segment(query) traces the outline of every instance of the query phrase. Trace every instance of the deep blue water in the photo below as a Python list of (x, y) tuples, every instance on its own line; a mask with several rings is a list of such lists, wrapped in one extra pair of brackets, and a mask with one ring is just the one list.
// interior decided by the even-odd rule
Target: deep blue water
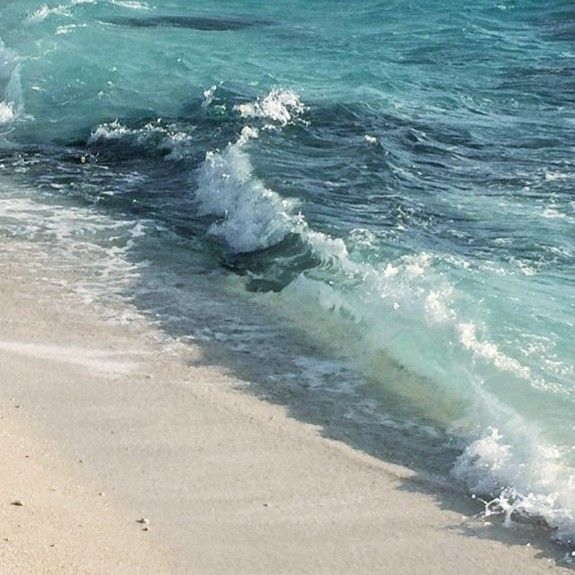
[[(0, 6), (0, 160), (5, 176), (35, 190), (36, 198), (94, 207), (101, 214), (156, 222), (167, 234), (152, 238), (167, 255), (180, 238), (191, 239), (203, 255), (201, 264), (243, 278), (243, 285), (265, 308), (292, 322), (335, 357), (349, 359), (358, 373), (401, 399), (403, 417), (424, 413), (430, 422), (462, 442), (462, 454), (452, 462), (453, 481), (509, 502), (514, 509), (544, 516), (561, 537), (569, 539), (575, 531), (574, 375), (575, 311), (575, 4), (567, 0), (478, 0), (470, 7), (451, 0), (410, 1), (225, 2), (86, 0), (47, 2), (14, 0)], [(193, 284), (197, 268), (190, 264), (188, 281)]]

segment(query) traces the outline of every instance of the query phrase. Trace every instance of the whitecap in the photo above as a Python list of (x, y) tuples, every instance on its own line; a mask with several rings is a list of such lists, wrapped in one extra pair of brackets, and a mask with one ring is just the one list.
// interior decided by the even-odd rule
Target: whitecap
[(191, 134), (182, 131), (172, 124), (164, 125), (160, 119), (155, 122), (151, 122), (140, 128), (131, 129), (116, 120), (112, 122), (99, 125), (92, 133), (87, 142), (89, 146), (97, 145), (106, 142), (125, 142), (125, 145), (148, 148), (154, 148), (162, 152), (167, 152), (165, 158), (169, 160), (180, 160), (187, 157), (193, 143), (193, 138)]
[(298, 94), (290, 90), (285, 90), (275, 89), (262, 98), (254, 102), (239, 104), (233, 107), (244, 118), (264, 118), (283, 126), (294, 121), (305, 111), (305, 107), (302, 102)]

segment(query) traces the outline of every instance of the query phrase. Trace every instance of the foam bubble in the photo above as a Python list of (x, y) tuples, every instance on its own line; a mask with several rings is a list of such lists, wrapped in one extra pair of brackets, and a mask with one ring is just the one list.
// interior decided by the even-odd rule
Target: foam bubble
[(455, 325), (459, 336), (459, 340), (465, 349), (472, 351), (475, 357), (480, 358), (490, 363), (501, 371), (509, 372), (522, 379), (529, 380), (532, 376), (530, 369), (522, 364), (517, 360), (508, 356), (500, 351), (495, 343), (478, 339), (476, 332), (476, 326), (472, 323), (461, 322)]
[(72, 32), (77, 29), (87, 28), (87, 24), (69, 24), (71, 25), (59, 26), (56, 30), (56, 35), (63, 35), (68, 34)]
[(104, 140), (117, 140), (126, 135), (133, 132), (123, 125), (117, 120), (113, 122), (99, 125), (91, 134), (88, 140), (88, 144), (94, 144)]

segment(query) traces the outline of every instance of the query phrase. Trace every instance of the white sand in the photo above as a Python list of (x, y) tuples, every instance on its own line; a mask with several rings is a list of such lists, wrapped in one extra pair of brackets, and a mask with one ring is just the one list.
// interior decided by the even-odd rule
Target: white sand
[[(244, 392), (219, 367), (188, 367), (201, 364), (201, 349), (180, 346), (170, 354), (149, 326), (127, 327), (107, 323), (58, 287), (38, 287), (39, 281), (15, 262), (0, 268), (0, 410), (1, 419), (0, 466), (0, 573), (9, 575), (54, 573), (119, 574), (160, 573), (254, 575), (307, 574), (522, 574), (570, 572), (554, 563), (556, 551), (541, 534), (525, 529), (507, 529), (470, 518), (478, 508), (430, 484), (410, 470), (394, 466), (321, 436), (321, 430), (289, 418), (281, 407), (267, 404)], [(149, 532), (137, 520), (142, 516), (149, 519)]]

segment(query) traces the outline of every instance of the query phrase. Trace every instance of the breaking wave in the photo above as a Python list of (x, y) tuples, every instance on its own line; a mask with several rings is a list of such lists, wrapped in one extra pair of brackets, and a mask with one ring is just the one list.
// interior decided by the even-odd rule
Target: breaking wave
[[(278, 293), (265, 296), (273, 305), (289, 310), (289, 317), (298, 318), (303, 326), (329, 340), (332, 332), (341, 337), (329, 344), (354, 361), (364, 373), (386, 385), (394, 378), (397, 392), (420, 404), (420, 411), (449, 426), (462, 443), (463, 452), (453, 467), (453, 475), (475, 494), (487, 498), (486, 513), (503, 513), (509, 518), (521, 515), (542, 518), (556, 531), (556, 537), (568, 542), (575, 534), (575, 476), (564, 462), (565, 453), (553, 446), (514, 409), (501, 403), (491, 391), (492, 385), (516, 383), (532, 390), (547, 390), (552, 385), (515, 356), (488, 339), (473, 313), (461, 303), (466, 299), (443, 271), (445, 262), (433, 253), (409, 254), (380, 265), (368, 264), (354, 252), (359, 237), (364, 245), (370, 243), (369, 231), (355, 230), (344, 240), (312, 229), (300, 211), (298, 201), (283, 197), (254, 175), (249, 153), (250, 146), (262, 136), (262, 130), (246, 123), (238, 139), (219, 151), (210, 151), (198, 171), (194, 196), (201, 214), (215, 218), (208, 231), (222, 241), (232, 253), (248, 253), (271, 248), (293, 234), (312, 255), (313, 264)], [(245, 120), (263, 119), (265, 129), (279, 129), (301, 118), (305, 108), (296, 94), (275, 90), (259, 100), (235, 106)]]
[(20, 82), (19, 69), (17, 55), (12, 51), (6, 48), (0, 38), (0, 136), (3, 127), (12, 123), (23, 110), (23, 102), (22, 91)]
[(130, 129), (117, 120), (113, 122), (102, 124), (94, 130), (88, 140), (88, 146), (97, 147), (103, 144), (107, 146), (117, 143), (124, 147), (129, 147), (145, 151), (158, 151), (164, 155), (166, 159), (175, 160), (181, 160), (187, 156), (193, 143), (193, 136), (180, 130), (173, 124), (164, 125), (160, 119), (146, 124), (140, 128)]

